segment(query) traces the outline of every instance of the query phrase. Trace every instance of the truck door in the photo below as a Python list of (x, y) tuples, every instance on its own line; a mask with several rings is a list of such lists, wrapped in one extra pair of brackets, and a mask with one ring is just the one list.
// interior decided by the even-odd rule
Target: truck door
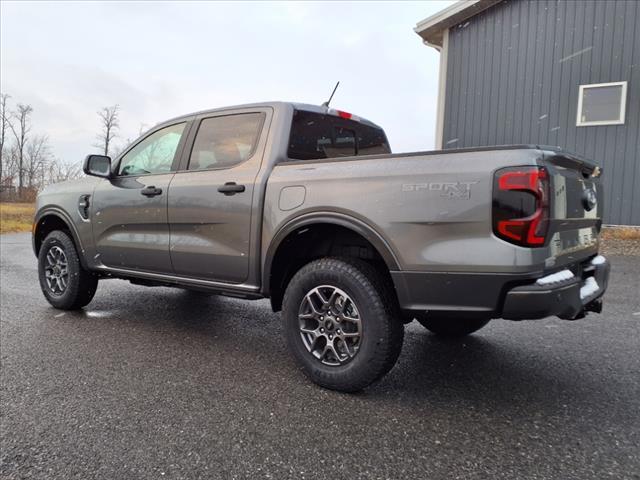
[(168, 188), (175, 171), (186, 136), (187, 122), (183, 122), (162, 127), (151, 133), (132, 147), (121, 157), (114, 177), (101, 182), (96, 186), (92, 199), (92, 228), (98, 254), (96, 259), (105, 265), (114, 268), (139, 270), (157, 273), (173, 273), (169, 255), (169, 233), (167, 217)]
[(262, 150), (258, 146), (268, 112), (258, 109), (249, 111), (224, 112), (202, 116), (194, 126), (189, 143), (193, 145), (190, 151), (185, 150), (180, 169), (174, 177), (169, 188), (168, 217), (170, 228), (170, 256), (175, 274), (188, 277), (230, 283), (241, 283), (248, 279), (253, 196), (260, 194), (253, 189), (262, 161)]

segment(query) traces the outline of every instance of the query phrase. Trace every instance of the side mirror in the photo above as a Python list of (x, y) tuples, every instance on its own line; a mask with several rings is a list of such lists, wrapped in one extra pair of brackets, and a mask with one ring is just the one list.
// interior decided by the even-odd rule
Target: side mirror
[(111, 158), (108, 156), (92, 154), (86, 157), (84, 162), (83, 169), (84, 173), (88, 175), (93, 176), (104, 178), (111, 178)]

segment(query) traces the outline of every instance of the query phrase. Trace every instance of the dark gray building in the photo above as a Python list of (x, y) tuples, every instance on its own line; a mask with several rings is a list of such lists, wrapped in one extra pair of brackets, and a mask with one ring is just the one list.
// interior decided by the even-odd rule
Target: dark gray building
[(604, 222), (610, 224), (640, 225), (640, 0), (471, 0), (459, 2), (418, 24), (415, 30), (426, 44), (440, 50), (440, 77), (436, 140), (438, 148), (455, 148), (490, 145), (527, 143), (558, 146), (596, 161), (603, 167), (605, 190)]

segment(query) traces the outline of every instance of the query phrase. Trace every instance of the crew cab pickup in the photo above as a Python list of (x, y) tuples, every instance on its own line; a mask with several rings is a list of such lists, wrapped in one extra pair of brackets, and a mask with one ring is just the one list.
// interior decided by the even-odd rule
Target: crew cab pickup
[(436, 335), (467, 336), (497, 318), (520, 320), (556, 316), (569, 321), (600, 310), (609, 275), (609, 262), (598, 253), (603, 194), (599, 166), (552, 147), (525, 145), (392, 154), (384, 131), (372, 122), (329, 107), (287, 103), (262, 103), (205, 111), (168, 120), (148, 131), (116, 158), (90, 154), (84, 162), (85, 179), (48, 186), (39, 196), (32, 235), (41, 288), (47, 300), (58, 309), (78, 309), (90, 303), (100, 279), (121, 278), (138, 285), (177, 287), (248, 299), (270, 298), (273, 311), (282, 310), (287, 341), (297, 363), (311, 379), (326, 388), (355, 392), (376, 381), (392, 368), (401, 350), (405, 324), (415, 319)]

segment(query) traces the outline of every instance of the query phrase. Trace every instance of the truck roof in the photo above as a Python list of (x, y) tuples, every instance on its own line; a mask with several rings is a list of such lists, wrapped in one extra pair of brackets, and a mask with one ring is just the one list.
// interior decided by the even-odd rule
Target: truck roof
[[(275, 110), (291, 109), (308, 111), (323, 114), (332, 113), (330, 114), (347, 113), (342, 111), (327, 107), (309, 104), (295, 102), (273, 101), (235, 105), (202, 110), (178, 116), (158, 123), (152, 128), (180, 120), (185, 120), (198, 115), (202, 115), (229, 110), (265, 107), (269, 107)], [(358, 116), (352, 119), (376, 128), (383, 128), (373, 122), (362, 117)]]

